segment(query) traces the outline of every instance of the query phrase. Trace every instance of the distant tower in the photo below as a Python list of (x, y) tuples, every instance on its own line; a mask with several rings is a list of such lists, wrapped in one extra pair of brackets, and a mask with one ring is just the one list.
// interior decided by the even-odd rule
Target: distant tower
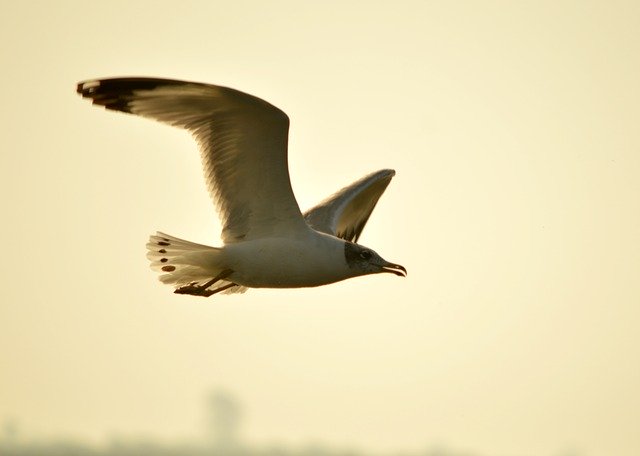
[(14, 420), (9, 418), (4, 421), (1, 427), (0, 438), (0, 455), (6, 454), (14, 454), (15, 450), (17, 453), (17, 446), (19, 443), (18, 439), (19, 433), (19, 428), (17, 422)]
[(221, 391), (217, 391), (210, 395), (207, 405), (208, 421), (208, 434), (216, 455), (232, 455), (237, 453), (240, 448), (239, 431), (241, 420), (241, 409), (239, 403), (231, 394)]
[(17, 422), (13, 419), (6, 419), (2, 426), (2, 440), (6, 443), (12, 444), (16, 442), (18, 435), (19, 431), (18, 430), (18, 426)]

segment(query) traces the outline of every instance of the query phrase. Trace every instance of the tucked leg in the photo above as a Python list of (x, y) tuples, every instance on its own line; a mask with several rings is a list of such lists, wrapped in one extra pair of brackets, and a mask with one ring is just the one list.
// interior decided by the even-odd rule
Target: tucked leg
[(203, 296), (208, 297), (212, 295), (223, 291), (230, 288), (238, 285), (234, 283), (230, 283), (228, 284), (213, 290), (204, 290), (203, 295)]
[(208, 297), (217, 292), (222, 291), (221, 289), (226, 289), (237, 284), (229, 284), (224, 286), (220, 289), (214, 290), (206, 290), (211, 286), (217, 282), (224, 279), (234, 272), (230, 269), (225, 269), (219, 274), (215, 277), (205, 283), (201, 285), (197, 285), (194, 283), (177, 288), (173, 293), (180, 294), (185, 294)]

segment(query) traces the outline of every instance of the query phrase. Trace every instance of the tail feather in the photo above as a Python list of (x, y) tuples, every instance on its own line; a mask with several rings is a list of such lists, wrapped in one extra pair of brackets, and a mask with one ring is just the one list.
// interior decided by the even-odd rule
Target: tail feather
[[(159, 280), (164, 283), (178, 288), (185, 285), (205, 283), (220, 273), (225, 268), (222, 249), (195, 243), (174, 237), (158, 231), (155, 235), (151, 235), (147, 244), (147, 257), (153, 270), (160, 273)], [(247, 287), (235, 286), (221, 292), (226, 294), (233, 293), (243, 293)], [(222, 280), (210, 287), (211, 289), (221, 287), (232, 282)]]

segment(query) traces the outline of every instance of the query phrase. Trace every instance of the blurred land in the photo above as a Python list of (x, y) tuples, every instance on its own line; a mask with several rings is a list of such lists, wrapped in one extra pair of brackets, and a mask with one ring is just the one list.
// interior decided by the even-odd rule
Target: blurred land
[[(431, 446), (422, 451), (412, 452), (373, 453), (352, 449), (339, 449), (323, 443), (304, 444), (298, 447), (273, 444), (253, 444), (244, 440), (241, 433), (243, 410), (238, 400), (227, 392), (215, 392), (209, 396), (205, 404), (206, 420), (207, 424), (200, 439), (170, 443), (151, 440), (147, 438), (111, 438), (99, 445), (68, 439), (46, 439), (21, 436), (20, 426), (12, 420), (5, 420), (0, 431), (0, 456), (374, 456), (480, 456), (479, 454), (449, 449), (442, 446)], [(550, 456), (578, 456), (577, 452), (569, 451), (555, 454)]]
[[(67, 439), (47, 439), (22, 436), (19, 425), (15, 421), (5, 420), (0, 431), (0, 456), (231, 456), (368, 456), (374, 454), (353, 449), (341, 449), (320, 443), (303, 444), (297, 447), (274, 444), (253, 444), (244, 440), (241, 436), (242, 418), (242, 408), (238, 400), (228, 393), (216, 392), (206, 400), (206, 426), (201, 439), (169, 443), (140, 438), (111, 438), (101, 444), (92, 444), (85, 442)], [(475, 453), (456, 452), (440, 447), (433, 447), (417, 453), (398, 452), (394, 453), (374, 453), (377, 456), (479, 456)], [(568, 452), (561, 456), (570, 456)]]

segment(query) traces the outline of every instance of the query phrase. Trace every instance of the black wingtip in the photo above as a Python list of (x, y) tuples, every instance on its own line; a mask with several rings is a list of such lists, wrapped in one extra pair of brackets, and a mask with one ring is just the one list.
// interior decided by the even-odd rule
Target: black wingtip
[(107, 109), (131, 113), (129, 103), (133, 100), (135, 91), (152, 90), (161, 85), (174, 85), (183, 84), (182, 81), (140, 77), (127, 77), (123, 78), (98, 79), (84, 81), (77, 83), (77, 93), (84, 97), (92, 100), (93, 104), (103, 106)]
[(85, 98), (91, 97), (91, 95), (100, 84), (100, 80), (88, 80), (82, 81), (77, 83), (77, 87), (76, 92)]
[(111, 78), (89, 80), (78, 83), (78, 93), (121, 93), (131, 95), (133, 91), (144, 90), (152, 90), (159, 86), (182, 85), (186, 83), (185, 81), (156, 78), (142, 77), (117, 77)]

